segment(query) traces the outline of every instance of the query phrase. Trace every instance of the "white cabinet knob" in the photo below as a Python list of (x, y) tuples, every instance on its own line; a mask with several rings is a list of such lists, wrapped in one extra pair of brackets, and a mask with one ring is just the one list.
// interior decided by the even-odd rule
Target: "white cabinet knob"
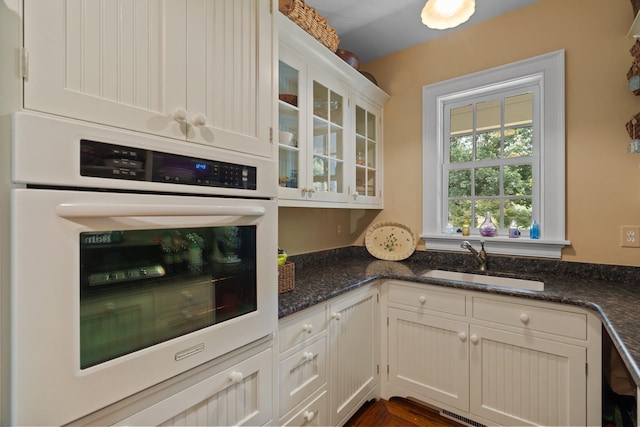
[(424, 305), (425, 304), (427, 299), (426, 298), (425, 296), (421, 295), (418, 299), (420, 303), (420, 304)]
[(187, 117), (187, 113), (185, 109), (180, 107), (178, 108), (177, 108), (171, 112), (170, 117), (174, 120), (178, 122), (185, 122)]
[(306, 362), (312, 361), (314, 357), (314, 354), (311, 352), (304, 352), (303, 355), (303, 360)]
[(237, 384), (241, 382), (243, 379), (243, 375), (242, 373), (237, 371), (234, 371), (229, 374), (229, 378), (233, 384)]
[(335, 320), (340, 320), (341, 316), (341, 314), (337, 312), (335, 312), (331, 314), (331, 318)]
[(529, 321), (530, 320), (528, 314), (524, 313), (521, 313), (519, 317), (521, 322), (524, 324), (527, 324)]
[(473, 344), (477, 344), (479, 341), (479, 339), (477, 335), (473, 334), (472, 334), (470, 338), (470, 340)]
[(307, 189), (307, 192), (311, 193), (315, 193), (315, 191), (316, 191), (314, 187), (311, 187)]
[(458, 333), (458, 335), (459, 339), (463, 342), (466, 341), (467, 336), (466, 332), (462, 332)]
[(304, 419), (306, 422), (310, 422), (314, 419), (315, 415), (315, 413), (311, 411), (305, 411), (303, 415)]
[(310, 334), (313, 332), (313, 325), (311, 324), (304, 324), (303, 327), (303, 331)]
[(197, 113), (189, 122), (190, 125), (199, 127), (202, 126), (206, 125), (207, 121), (207, 117), (203, 114), (201, 113)]

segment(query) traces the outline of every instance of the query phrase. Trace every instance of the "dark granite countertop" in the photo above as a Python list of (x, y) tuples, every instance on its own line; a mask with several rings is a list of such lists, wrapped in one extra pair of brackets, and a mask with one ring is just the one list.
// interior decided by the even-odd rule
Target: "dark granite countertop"
[(421, 277), (426, 270), (436, 269), (475, 272), (476, 266), (471, 255), (451, 252), (418, 251), (406, 260), (396, 262), (379, 260), (371, 256), (364, 247), (349, 247), (289, 257), (295, 264), (295, 290), (279, 294), (279, 317), (284, 317), (379, 279), (396, 279), (457, 288), (580, 306), (592, 310), (602, 321), (604, 327), (612, 339), (636, 384), (640, 387), (640, 371), (637, 364), (640, 360), (640, 321), (635, 317), (640, 301), (640, 268), (619, 266), (565, 262), (558, 260), (536, 259), (499, 256), (489, 256), (488, 271), (521, 278), (533, 278), (545, 281), (545, 290), (541, 292), (509, 289), (459, 282), (451, 282)]

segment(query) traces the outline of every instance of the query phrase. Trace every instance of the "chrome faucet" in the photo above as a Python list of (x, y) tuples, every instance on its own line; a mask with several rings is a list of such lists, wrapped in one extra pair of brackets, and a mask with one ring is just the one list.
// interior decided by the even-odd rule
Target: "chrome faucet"
[(475, 260), (478, 262), (480, 271), (486, 271), (487, 265), (487, 254), (484, 247), (484, 241), (480, 241), (481, 247), (480, 253), (473, 248), (469, 241), (464, 240), (461, 244), (460, 247), (464, 249), (468, 249), (473, 255)]

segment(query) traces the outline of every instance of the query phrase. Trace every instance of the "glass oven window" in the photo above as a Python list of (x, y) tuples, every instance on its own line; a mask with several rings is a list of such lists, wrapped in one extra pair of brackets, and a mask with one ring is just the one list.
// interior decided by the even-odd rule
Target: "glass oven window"
[(80, 234), (80, 364), (83, 369), (257, 310), (256, 241), (256, 226), (225, 226), (221, 227), (90, 232)]

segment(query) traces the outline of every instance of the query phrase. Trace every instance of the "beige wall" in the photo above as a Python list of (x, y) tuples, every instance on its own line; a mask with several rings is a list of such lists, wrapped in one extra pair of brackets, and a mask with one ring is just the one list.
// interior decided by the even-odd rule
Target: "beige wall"
[[(388, 56), (364, 65), (362, 69), (373, 73), (380, 85), (392, 97), (385, 105), (384, 129), (385, 147), (385, 209), (381, 212), (299, 209), (280, 209), (280, 245), (290, 245), (290, 253), (301, 253), (353, 244), (363, 245), (363, 233), (371, 222), (385, 220), (406, 223), (419, 233), (421, 229), (421, 129), (421, 89), (425, 85), (561, 49), (566, 52), (567, 238), (573, 244), (563, 252), (563, 260), (607, 264), (640, 266), (640, 248), (620, 248), (620, 225), (640, 225), (640, 154), (633, 155), (625, 153), (629, 139), (624, 126), (631, 116), (640, 112), (640, 98), (629, 92), (626, 73), (631, 64), (630, 48), (634, 41), (627, 33), (633, 19), (630, 0), (541, 0), (536, 3), (504, 15)], [(359, 213), (360, 217), (347, 235), (336, 236), (337, 223), (349, 221)]]

